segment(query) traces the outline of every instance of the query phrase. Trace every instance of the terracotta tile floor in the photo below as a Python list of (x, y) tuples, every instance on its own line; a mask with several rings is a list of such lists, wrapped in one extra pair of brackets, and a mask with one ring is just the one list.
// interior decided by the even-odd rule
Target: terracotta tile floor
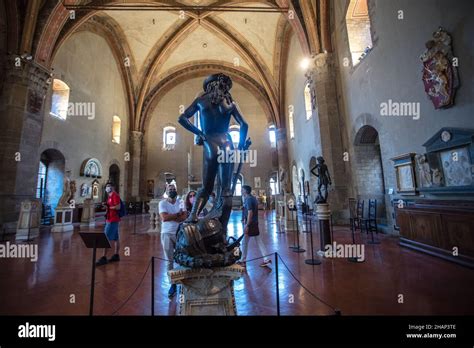
[[(276, 233), (275, 212), (260, 212), (260, 223), (264, 229), (262, 236), (269, 252), (277, 251), (297, 278), (311, 291), (331, 305), (341, 310), (343, 315), (449, 315), (474, 314), (474, 271), (449, 262), (400, 247), (396, 237), (382, 236), (380, 245), (367, 245), (367, 236), (357, 233), (357, 241), (365, 242), (366, 262), (359, 264), (350, 263), (345, 259), (323, 259), (320, 266), (305, 265), (304, 260), (310, 258), (309, 233), (300, 233), (300, 243), (308, 251), (298, 254), (287, 248), (294, 242), (294, 232)], [(52, 234), (46, 227), (35, 242), (39, 244), (39, 259), (35, 264), (28, 259), (0, 259), (0, 315), (88, 315), (91, 250), (85, 249), (77, 229), (72, 234)], [(126, 304), (121, 306), (137, 286), (145, 271), (152, 255), (163, 257), (159, 234), (146, 234), (149, 220), (147, 215), (139, 215), (136, 221), (136, 234), (133, 234), (134, 216), (126, 216), (121, 225), (122, 251), (124, 247), (130, 247), (130, 256), (122, 256), (122, 261), (97, 268), (96, 277), (95, 314), (106, 315), (150, 315), (151, 275), (150, 269), (139, 288)], [(247, 275), (235, 282), (236, 306), (240, 315), (276, 315), (275, 270), (260, 268), (257, 260), (248, 265)], [(280, 262), (279, 277), (282, 315), (325, 315), (333, 313), (331, 309), (315, 299), (295, 281)], [(164, 262), (156, 261), (155, 287), (156, 291), (155, 315), (175, 315), (176, 303), (167, 299), (168, 282)], [(335, 226), (334, 237), (338, 243), (350, 243), (351, 235), (347, 227)], [(233, 212), (228, 233), (241, 234), (240, 212)], [(258, 256), (256, 243), (250, 242), (249, 259)], [(313, 234), (315, 246), (319, 244), (319, 236), (317, 232)], [(398, 294), (403, 294), (404, 304), (398, 304)], [(69, 303), (71, 293), (75, 295), (76, 303)], [(103, 229), (102, 222), (95, 230)]]

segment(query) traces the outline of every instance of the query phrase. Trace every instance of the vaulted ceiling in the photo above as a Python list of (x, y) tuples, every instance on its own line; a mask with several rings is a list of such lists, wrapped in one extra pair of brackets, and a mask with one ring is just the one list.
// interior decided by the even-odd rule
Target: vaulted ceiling
[[(68, 0), (54, 4), (47, 0), (39, 14), (48, 17), (40, 23), (41, 33), (36, 35), (35, 61), (46, 67), (51, 65), (59, 46), (73, 33), (84, 30), (92, 31), (105, 37), (113, 51), (121, 70), (129, 101), (130, 120), (134, 130), (143, 130), (149, 108), (172, 82), (223, 70), (248, 86), (264, 100), (270, 120), (278, 126), (280, 122), (282, 87), (281, 79), (287, 60), (285, 47), (292, 31), (296, 34), (306, 54), (320, 53), (323, 40), (317, 37), (316, 3), (311, 0), (290, 1), (286, 0), (262, 1), (223, 1), (201, 0), (161, 1), (83, 1)], [(327, 0), (316, 0), (326, 5), (322, 9), (327, 12)], [(70, 10), (75, 10), (75, 19), (70, 19)], [(164, 6), (173, 6), (168, 10), (164, 11)], [(317, 43), (310, 42), (316, 36)], [(126, 59), (131, 64), (123, 64)]]

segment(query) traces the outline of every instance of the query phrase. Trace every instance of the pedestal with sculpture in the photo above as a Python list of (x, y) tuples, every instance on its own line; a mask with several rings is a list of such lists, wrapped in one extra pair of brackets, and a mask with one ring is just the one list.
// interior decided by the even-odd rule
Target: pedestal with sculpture
[(320, 249), (318, 252), (319, 255), (324, 256), (324, 251), (327, 245), (331, 245), (332, 243), (330, 224), (331, 213), (329, 205), (327, 202), (328, 196), (328, 188), (332, 183), (328, 168), (323, 157), (319, 156), (317, 159), (317, 164), (311, 169), (311, 173), (317, 177), (318, 181), (318, 194), (315, 201), (316, 207), (316, 216), (319, 222), (320, 240)]
[(159, 212), (159, 204), (160, 200), (156, 198), (154, 198), (148, 203), (149, 207), (149, 211), (150, 217), (148, 233), (155, 233), (160, 232), (161, 225), (160, 222), (161, 222)]
[(81, 218), (81, 227), (94, 227), (95, 225), (95, 205), (92, 199), (88, 198), (84, 200)]
[(16, 237), (15, 236), (16, 241), (28, 241), (39, 236), (39, 231), (41, 220), (41, 216), (42, 204), (40, 199), (34, 199), (22, 201), (19, 219), (17, 224)]
[[(172, 284), (181, 284), (179, 310), (179, 315), (236, 315), (233, 291), (233, 281), (239, 278), (244, 271), (242, 267), (235, 264), (241, 257), (240, 244), (241, 239), (227, 238), (227, 225), (232, 207), (232, 199), (245, 155), (251, 143), (247, 138), (248, 126), (244, 119), (236, 102), (234, 102), (230, 93), (232, 82), (230, 78), (223, 74), (214, 74), (206, 78), (203, 85), (203, 91), (184, 112), (179, 118), (179, 124), (197, 136), (197, 145), (203, 146), (203, 186), (198, 192), (189, 218), (178, 227), (174, 260), (182, 267), (167, 272)], [(204, 207), (214, 187), (215, 178), (219, 174), (219, 185), (216, 202), (211, 210), (204, 218), (198, 219), (198, 216)], [(240, 126), (240, 139), (238, 149), (234, 149), (233, 143), (228, 131), (232, 116)], [(189, 119), (198, 113), (201, 129), (197, 128)], [(239, 159), (237, 170), (234, 174), (234, 162), (227, 159)], [(239, 156), (226, 156), (231, 153)]]
[(73, 231), (74, 227), (72, 223), (73, 217), (73, 211), (75, 204), (74, 200), (74, 196), (76, 189), (75, 185), (75, 181), (71, 181), (70, 178), (71, 171), (67, 170), (64, 176), (63, 183), (63, 192), (58, 202), (55, 212), (54, 224), (50, 232), (69, 232)]

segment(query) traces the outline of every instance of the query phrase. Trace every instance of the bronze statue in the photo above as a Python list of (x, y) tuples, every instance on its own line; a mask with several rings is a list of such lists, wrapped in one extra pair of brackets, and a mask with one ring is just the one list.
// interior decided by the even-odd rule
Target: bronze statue
[[(204, 146), (204, 160), (202, 176), (203, 184), (196, 197), (188, 222), (196, 222), (199, 214), (204, 207), (214, 186), (215, 177), (219, 172), (220, 189), (218, 193), (218, 205), (222, 211), (220, 222), (225, 230), (231, 211), (232, 201), (231, 185), (234, 163), (218, 163), (218, 151), (234, 150), (233, 142), (228, 132), (232, 116), (240, 126), (240, 136), (239, 149), (243, 151), (248, 131), (248, 126), (243, 117), (238, 106), (233, 100), (230, 93), (232, 83), (231, 78), (223, 74), (214, 74), (206, 78), (203, 85), (204, 90), (183, 113), (179, 118), (179, 123), (188, 130), (198, 136), (197, 144)], [(199, 110), (201, 130), (188, 120), (195, 115)]]
[[(330, 176), (327, 165), (324, 163), (325, 161), (323, 157), (319, 156), (317, 159), (317, 164), (311, 169), (311, 173), (318, 178), (318, 195), (315, 201), (316, 204), (325, 203), (327, 202), (328, 192), (328, 185), (332, 185)], [(324, 195), (323, 195), (320, 188), (324, 188)]]
[[(182, 265), (190, 267), (204, 267), (225, 266), (235, 263), (240, 257), (239, 240), (235, 241), (230, 245), (226, 240), (227, 225), (232, 207), (232, 198), (235, 187), (236, 179), (243, 163), (239, 163), (237, 174), (233, 174), (234, 162), (218, 162), (219, 155), (222, 151), (227, 152), (235, 150), (230, 136), (228, 132), (232, 116), (240, 126), (240, 138), (238, 150), (246, 151), (251, 142), (247, 138), (248, 126), (243, 117), (237, 104), (233, 101), (230, 91), (232, 84), (230, 77), (220, 73), (208, 76), (203, 83), (203, 90), (179, 118), (180, 124), (198, 137), (197, 145), (203, 146), (204, 158), (202, 178), (203, 182), (202, 188), (198, 191), (189, 218), (178, 227), (175, 255), (175, 261)], [(198, 215), (205, 206), (214, 187), (214, 183), (217, 173), (219, 177), (219, 186), (217, 200), (212, 210), (205, 218), (198, 221)], [(199, 112), (201, 130), (188, 120)]]

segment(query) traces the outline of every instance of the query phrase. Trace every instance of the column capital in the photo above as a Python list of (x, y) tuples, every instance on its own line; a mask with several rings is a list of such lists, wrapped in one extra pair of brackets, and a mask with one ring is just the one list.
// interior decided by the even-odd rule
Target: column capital
[(141, 142), (143, 138), (143, 132), (137, 131), (131, 131), (130, 138), (134, 143)]
[[(50, 71), (41, 66), (35, 62), (24, 59), (17, 55), (9, 55), (7, 59), (6, 82), (11, 87), (7, 87), (11, 90), (15, 89), (14, 85), (26, 87), (25, 91), (27, 91), (24, 101), (25, 101), (26, 111), (33, 114), (40, 114), (49, 86), (52, 82)], [(19, 63), (19, 67), (15, 65)]]

